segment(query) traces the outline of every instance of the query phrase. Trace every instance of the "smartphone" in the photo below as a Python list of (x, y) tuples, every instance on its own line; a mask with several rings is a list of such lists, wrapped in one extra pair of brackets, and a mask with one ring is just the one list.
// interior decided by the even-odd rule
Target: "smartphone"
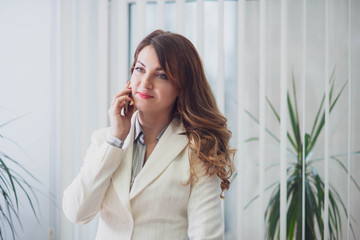
[[(125, 101), (124, 112), (125, 117), (128, 113), (130, 105), (133, 105), (133, 101), (131, 100), (129, 101)], [(127, 96), (131, 98), (131, 94), (130, 92)]]

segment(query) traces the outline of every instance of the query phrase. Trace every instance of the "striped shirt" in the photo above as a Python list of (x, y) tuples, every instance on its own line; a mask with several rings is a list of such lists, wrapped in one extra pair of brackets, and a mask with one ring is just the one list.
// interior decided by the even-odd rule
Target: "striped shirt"
[[(145, 157), (146, 151), (146, 145), (144, 141), (144, 134), (138, 119), (138, 117), (136, 117), (135, 124), (135, 133), (133, 149), (132, 164), (131, 176), (130, 189), (131, 190), (133, 184), (137, 175), (138, 175), (142, 168), (144, 164)], [(169, 124), (158, 134), (157, 138), (157, 143), (167, 128)]]

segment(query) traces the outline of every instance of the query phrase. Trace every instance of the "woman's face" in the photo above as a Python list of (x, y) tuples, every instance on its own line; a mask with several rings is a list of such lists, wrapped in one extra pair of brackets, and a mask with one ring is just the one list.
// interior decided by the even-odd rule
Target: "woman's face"
[(155, 49), (150, 45), (145, 47), (140, 51), (131, 77), (132, 97), (135, 103), (135, 107), (141, 112), (146, 113), (154, 113), (158, 116), (163, 114), (170, 116), (174, 104), (178, 93), (176, 88), (172, 82), (168, 78), (165, 72), (161, 67)]

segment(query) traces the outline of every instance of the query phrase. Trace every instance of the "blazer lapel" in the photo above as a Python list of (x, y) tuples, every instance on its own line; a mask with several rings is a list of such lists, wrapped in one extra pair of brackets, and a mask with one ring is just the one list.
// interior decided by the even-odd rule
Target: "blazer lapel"
[(130, 192), (130, 200), (132, 199), (164, 171), (173, 160), (188, 144), (188, 140), (187, 136), (183, 134), (185, 131), (182, 125), (176, 122), (172, 122), (168, 127), (160, 139), (155, 148), (147, 160), (145, 165), (136, 178), (133, 184), (132, 188)]

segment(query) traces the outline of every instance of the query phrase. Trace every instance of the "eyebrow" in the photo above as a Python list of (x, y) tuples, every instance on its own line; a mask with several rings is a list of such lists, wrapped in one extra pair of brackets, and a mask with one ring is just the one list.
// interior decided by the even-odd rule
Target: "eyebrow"
[[(143, 67), (146, 67), (146, 65), (140, 61), (138, 60), (137, 59), (137, 63), (141, 64)], [(161, 67), (159, 67), (154, 70), (160, 71), (158, 70), (163, 70), (163, 68)]]

